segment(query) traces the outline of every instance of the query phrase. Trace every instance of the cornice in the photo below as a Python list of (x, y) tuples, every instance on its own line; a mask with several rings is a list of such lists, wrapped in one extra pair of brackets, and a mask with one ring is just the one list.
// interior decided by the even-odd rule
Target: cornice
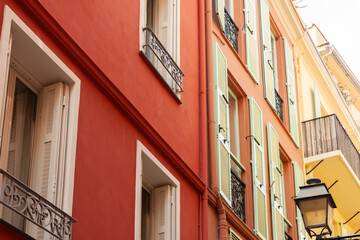
[(31, 17), (51, 38), (72, 60), (97, 86), (131, 121), (147, 138), (153, 145), (157, 149), (163, 154), (170, 163), (190, 184), (194, 188), (202, 194), (205, 190), (205, 184), (199, 177), (181, 158), (168, 144), (136, 108), (105, 74), (77, 44), (60, 25), (49, 13), (39, 1), (35, 0), (16, 0), (19, 4)]

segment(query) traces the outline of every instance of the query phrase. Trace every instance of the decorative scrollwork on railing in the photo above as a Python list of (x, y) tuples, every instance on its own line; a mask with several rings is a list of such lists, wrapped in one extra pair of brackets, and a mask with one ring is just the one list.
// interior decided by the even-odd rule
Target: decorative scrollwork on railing
[(283, 121), (283, 101), (280, 96), (278, 92), (275, 89), (275, 109), (277, 114), (282, 121)]
[(0, 174), (4, 175), (0, 178), (1, 188), (0, 202), (5, 206), (19, 214), (58, 239), (71, 239), (72, 228), (72, 224), (78, 221), (69, 215), (44, 198), (17, 179), (2, 169), (0, 169)]
[(225, 35), (226, 37), (229, 41), (237, 53), (238, 51), (238, 33), (239, 29), (234, 22), (231, 17), (225, 9)]
[(244, 222), (245, 222), (245, 183), (243, 183), (231, 170), (231, 179), (232, 207), (233, 210), (240, 219)]
[(166, 49), (162, 44), (150, 27), (146, 27), (142, 30), (146, 32), (146, 43), (142, 46), (144, 47), (148, 47), (154, 54), (164, 67), (173, 79), (178, 87), (177, 92), (175, 93), (179, 93), (183, 92), (183, 80), (182, 80), (184, 75), (180, 68), (173, 59)]

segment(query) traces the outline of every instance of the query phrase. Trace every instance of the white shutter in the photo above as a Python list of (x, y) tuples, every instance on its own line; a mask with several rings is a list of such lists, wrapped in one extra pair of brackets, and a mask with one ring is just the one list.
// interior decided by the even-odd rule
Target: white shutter
[(253, 189), (254, 211), (254, 231), (265, 239), (268, 239), (267, 218), (267, 207), (266, 186), (265, 169), (263, 139), (263, 129), (262, 112), (258, 105), (252, 97), (249, 97), (250, 112), (251, 142), (251, 163), (252, 167)]
[(284, 42), (285, 63), (286, 69), (287, 90), (288, 96), (289, 119), (290, 125), (290, 133), (297, 147), (299, 147), (299, 139), (298, 118), (297, 113), (296, 92), (295, 79), (294, 68), (293, 55), (293, 51), (290, 45), (286, 39), (285, 37), (283, 38)]
[(173, 191), (171, 185), (165, 185), (167, 186), (160, 187), (153, 190), (154, 198), (154, 228), (155, 240), (168, 240), (174, 239), (175, 233), (172, 232), (172, 226), (175, 224), (173, 220), (174, 213), (173, 200), (172, 193)]
[(231, 191), (230, 168), (230, 158), (229, 113), (229, 109), (227, 73), (227, 63), (226, 59), (217, 43), (214, 43), (214, 76), (215, 98), (214, 96), (215, 104), (216, 135), (218, 170), (218, 177), (220, 192), (221, 194), (231, 207)]
[(275, 109), (275, 101), (274, 78), (274, 63), (275, 59), (272, 59), (271, 31), (270, 27), (269, 6), (267, 0), (261, 0), (260, 3), (261, 30), (262, 54), (262, 65), (263, 71), (262, 71), (264, 90), (264, 95), (266, 99), (272, 108)]
[[(57, 189), (59, 174), (59, 165), (63, 164), (63, 160), (64, 154), (63, 150), (65, 144), (60, 141), (65, 140), (66, 136), (62, 136), (61, 132), (66, 132), (67, 114), (63, 114), (67, 108), (64, 99), (68, 99), (68, 96), (64, 98), (64, 93), (68, 93), (67, 86), (63, 83), (59, 82), (43, 88), (40, 94), (39, 99), (37, 114), (35, 149), (31, 174), (31, 188), (51, 202), (56, 204), (56, 197), (57, 191), (61, 192), (63, 189)], [(38, 239), (47, 239), (48, 234), (39, 229), (34, 230), (32, 226), (28, 226), (28, 230)], [(59, 175), (63, 176), (63, 172)]]
[[(298, 196), (300, 189), (299, 187), (304, 185), (304, 178), (302, 169), (300, 167), (297, 162), (293, 161), (294, 178), (295, 188), (295, 196)], [(307, 235), (303, 222), (301, 213), (299, 208), (296, 205), (296, 213), (297, 213), (296, 217), (298, 234), (298, 239), (301, 240), (305, 240), (307, 239)]]
[(313, 88), (314, 108), (314, 114), (315, 118), (317, 118), (321, 117), (321, 111), (320, 98), (319, 93), (315, 84), (314, 82)]
[(220, 25), (221, 30), (224, 31), (225, 31), (225, 13), (224, 8), (225, 10), (225, 4), (224, 0), (217, 0), (215, 1), (216, 7), (216, 13), (218, 17)]
[(245, 0), (244, 3), (245, 25), (246, 47), (246, 65), (252, 77), (257, 84), (259, 84), (259, 79), (258, 74), (259, 76), (258, 63), (258, 44), (257, 39), (256, 8), (256, 4), (255, 0)]

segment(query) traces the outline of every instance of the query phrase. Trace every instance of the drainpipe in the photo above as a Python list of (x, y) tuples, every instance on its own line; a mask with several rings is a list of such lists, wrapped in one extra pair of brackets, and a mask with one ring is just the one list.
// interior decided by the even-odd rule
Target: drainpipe
[(228, 240), (228, 229), (226, 219), (225, 211), (221, 197), (219, 192), (218, 179), (217, 169), (216, 146), (216, 137), (215, 114), (214, 85), (213, 53), (212, 32), (212, 0), (205, 0), (205, 22), (206, 44), (206, 60), (207, 92), (207, 96), (208, 124), (208, 140), (209, 152), (208, 150), (209, 157), (208, 157), (210, 165), (210, 188), (212, 192), (216, 194), (217, 202), (217, 206), (216, 206), (218, 217), (218, 228), (219, 240)]
[(208, 193), (207, 189), (208, 183), (208, 163), (207, 140), (207, 116), (206, 93), (206, 54), (205, 31), (205, 0), (198, 0), (198, 7), (199, 11), (198, 15), (199, 19), (198, 23), (199, 25), (199, 77), (199, 95), (200, 117), (199, 121), (200, 125), (200, 176), (206, 187), (201, 197), (200, 202), (200, 234), (199, 239), (208, 240)]

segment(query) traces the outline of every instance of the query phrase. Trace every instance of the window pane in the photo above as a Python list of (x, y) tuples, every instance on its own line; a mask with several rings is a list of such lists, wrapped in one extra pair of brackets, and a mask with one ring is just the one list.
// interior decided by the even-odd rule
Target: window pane
[(141, 240), (149, 240), (150, 238), (150, 227), (151, 223), (150, 206), (150, 195), (143, 187), (142, 192), (142, 207), (141, 226)]

